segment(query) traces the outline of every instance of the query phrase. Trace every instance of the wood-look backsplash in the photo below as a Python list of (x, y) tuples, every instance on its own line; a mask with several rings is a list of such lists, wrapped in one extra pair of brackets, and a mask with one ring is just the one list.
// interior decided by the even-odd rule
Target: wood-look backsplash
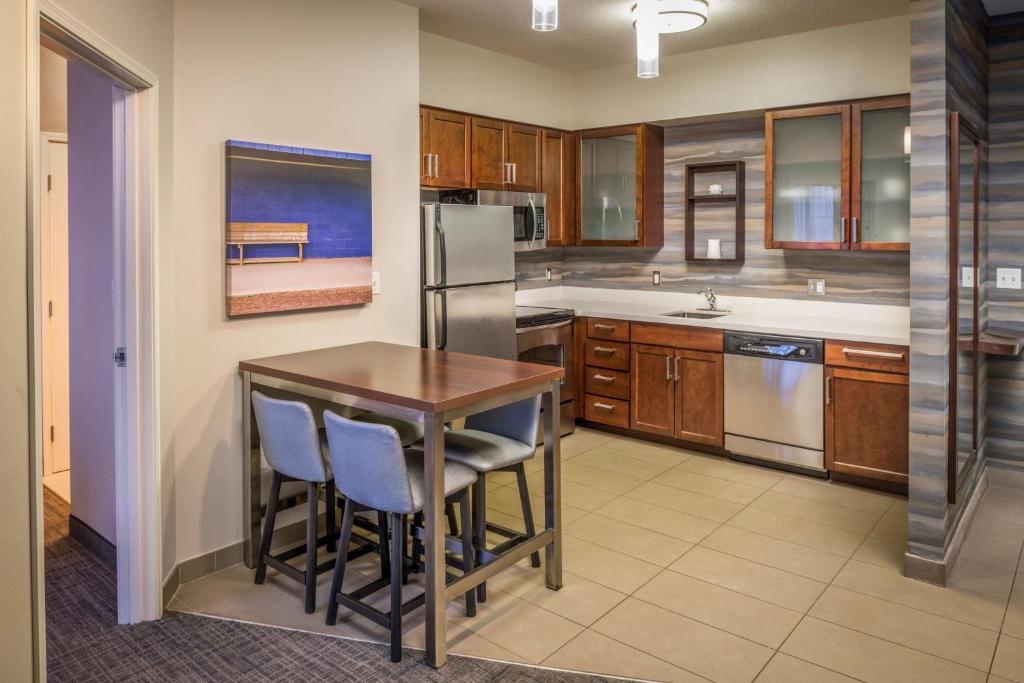
[[(521, 288), (545, 287), (545, 268), (552, 268), (553, 284), (579, 286), (691, 292), (710, 282), (721, 295), (796, 298), (896, 305), (909, 305), (909, 255), (905, 253), (876, 253), (766, 250), (764, 246), (764, 118), (759, 115), (737, 120), (681, 125), (665, 129), (665, 246), (659, 249), (595, 248), (571, 247), (516, 254), (517, 279)], [(744, 264), (684, 261), (684, 182), (687, 163), (742, 160), (746, 163), (745, 241), (746, 257)], [(824, 277), (828, 291), (824, 297), (807, 295), (807, 279)], [(661, 271), (661, 287), (651, 286), (651, 271)]]

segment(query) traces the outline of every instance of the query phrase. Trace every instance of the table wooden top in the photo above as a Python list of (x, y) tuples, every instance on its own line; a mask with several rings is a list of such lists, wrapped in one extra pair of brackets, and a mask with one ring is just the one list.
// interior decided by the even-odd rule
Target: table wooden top
[(240, 370), (431, 413), (454, 409), (501, 394), (560, 379), (565, 375), (560, 367), (514, 361), (379, 342), (360, 343), (243, 361), (238, 364)]

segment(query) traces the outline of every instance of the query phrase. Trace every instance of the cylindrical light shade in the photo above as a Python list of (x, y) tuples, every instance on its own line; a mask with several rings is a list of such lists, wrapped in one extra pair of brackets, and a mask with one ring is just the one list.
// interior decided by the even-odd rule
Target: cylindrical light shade
[(637, 77), (642, 78), (656, 78), (659, 74), (659, 33), (658, 0), (638, 0), (636, 28), (637, 40)]
[(558, 0), (533, 0), (532, 23), (533, 30), (540, 31), (552, 31), (557, 29), (558, 23)]
[(904, 131), (904, 154), (909, 156), (911, 153), (912, 143), (911, 130), (910, 126), (905, 126)]

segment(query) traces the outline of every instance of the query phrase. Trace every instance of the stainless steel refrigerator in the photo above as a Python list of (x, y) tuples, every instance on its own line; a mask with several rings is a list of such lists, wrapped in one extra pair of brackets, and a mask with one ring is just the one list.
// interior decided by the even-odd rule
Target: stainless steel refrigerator
[(514, 215), (512, 206), (487, 206), (429, 203), (421, 206), (421, 261), (422, 283), (421, 328), (422, 343), (425, 347), (507, 359), (516, 359), (515, 273), (514, 254)]

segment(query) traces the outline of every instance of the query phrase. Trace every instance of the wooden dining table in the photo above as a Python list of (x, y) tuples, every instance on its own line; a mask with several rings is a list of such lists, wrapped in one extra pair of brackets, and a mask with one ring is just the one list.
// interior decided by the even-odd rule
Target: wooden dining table
[[(545, 579), (547, 588), (558, 591), (562, 586), (560, 502), (560, 386), (565, 371), (558, 367), (378, 342), (365, 342), (239, 362), (242, 383), (243, 477), (246, 565), (255, 568), (261, 520), (261, 454), (251, 395), (265, 377), (289, 383), (291, 392), (311, 387), (332, 392), (331, 402), (423, 423), (425, 464), (425, 562), (426, 662), (437, 669), (446, 663), (446, 603), (543, 548), (545, 555)], [(542, 393), (544, 448), (544, 528), (534, 536), (489, 559), (469, 573), (450, 581), (446, 577), (444, 505), (444, 423), (523, 399)]]

